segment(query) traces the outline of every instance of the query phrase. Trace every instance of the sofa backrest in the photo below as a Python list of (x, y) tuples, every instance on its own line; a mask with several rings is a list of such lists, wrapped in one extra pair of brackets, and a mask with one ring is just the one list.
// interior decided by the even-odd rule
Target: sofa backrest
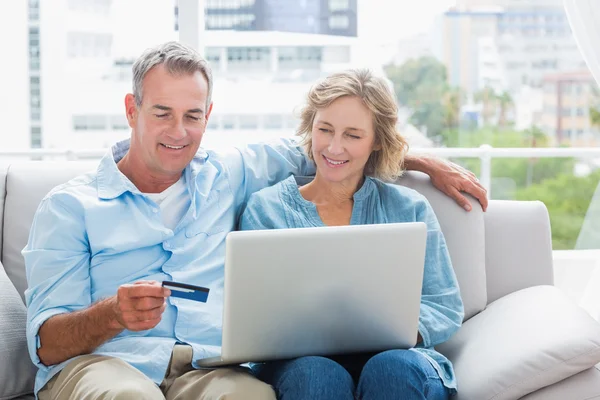
[(26, 280), (24, 262), (21, 252), (27, 242), (30, 228), (35, 213), (43, 197), (54, 187), (65, 182), (78, 175), (87, 172), (96, 168), (98, 161), (65, 161), (59, 162), (37, 161), (15, 163), (10, 165), (6, 185), (6, 195), (4, 207), (4, 221), (2, 255), (1, 259), (7, 274), (17, 289), (22, 298), (27, 285)]
[(487, 305), (487, 294), (485, 252), (485, 237), (484, 214), (477, 200), (467, 196), (473, 206), (472, 211), (468, 212), (461, 208), (454, 200), (440, 192), (432, 185), (428, 176), (418, 172), (408, 172), (397, 183), (416, 190), (427, 198), (435, 212), (445, 237), (454, 269), (458, 279), (465, 310), (465, 320), (482, 311)]
[[(18, 163), (10, 165), (6, 187), (4, 214), (3, 246), (1, 256), (6, 272), (22, 297), (26, 286), (25, 268), (21, 251), (27, 243), (30, 228), (34, 214), (42, 198), (54, 187), (82, 173), (95, 169), (99, 161), (80, 161), (42, 162), (35, 161)], [(472, 212), (466, 212), (451, 199), (435, 189), (431, 184), (427, 175), (416, 172), (410, 172), (400, 179), (399, 183), (416, 190), (426, 196), (434, 209), (442, 227), (459, 283), (465, 307), (465, 320), (486, 308), (487, 300), (485, 258), (485, 238), (483, 214), (477, 202), (471, 199), (474, 206)], [(0, 174), (0, 193), (3, 193), (2, 184), (3, 180)]]

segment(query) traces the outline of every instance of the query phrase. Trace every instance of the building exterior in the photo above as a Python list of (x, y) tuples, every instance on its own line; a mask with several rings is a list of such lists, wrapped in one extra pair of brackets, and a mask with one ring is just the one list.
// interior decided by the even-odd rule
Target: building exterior
[(555, 0), (522, 1), (510, 0), (459, 0), (456, 7), (445, 13), (444, 20), (444, 62), (448, 69), (450, 83), (472, 93), (482, 89), (488, 84), (504, 86), (503, 90), (514, 92), (524, 85), (541, 89), (543, 77), (551, 73), (581, 69), (585, 66), (569, 27), (561, 1)]
[[(29, 36), (29, 19), (36, 17), (28, 15), (28, 8), (24, 6), (22, 2), (5, 2), (0, 13), (0, 42), (3, 52), (3, 57), (0, 66), (0, 120), (4, 122), (0, 134), (0, 149), (25, 149), (30, 148), (32, 130), (30, 122), (30, 91), (35, 89), (35, 85), (39, 80), (39, 75), (30, 73), (29, 52), (30, 47), (29, 42), (33, 40), (35, 46), (35, 30), (33, 30), (31, 40)], [(34, 87), (30, 89), (30, 80)]]
[(600, 138), (597, 127), (591, 125), (589, 107), (593, 104), (597, 104), (599, 100), (597, 92), (597, 86), (593, 77), (586, 69), (578, 71), (547, 75), (543, 81), (543, 103), (542, 128), (553, 140), (556, 145), (567, 144), (574, 146), (600, 145)]
[[(284, 32), (206, 31), (205, 35), (206, 43), (205, 54), (213, 69), (214, 82), (213, 109), (202, 145), (214, 148), (293, 136), (297, 123), (298, 112), (308, 90), (315, 80), (337, 70), (348, 68), (353, 64), (353, 49), (357, 38)], [(91, 148), (106, 147), (111, 143), (129, 135), (129, 128), (124, 118), (123, 97), (131, 89), (131, 67), (137, 54), (133, 54), (128, 58), (123, 58), (110, 68), (110, 79), (99, 81), (93, 86), (96, 96), (90, 101), (73, 103), (69, 131), (69, 145), (63, 147), (78, 148)]]
[[(205, 26), (207, 30), (275, 31), (346, 36), (357, 36), (357, 0), (216, 0), (205, 0)], [(176, 6), (175, 14), (177, 18), (179, 12)], [(174, 26), (178, 26), (177, 21)]]

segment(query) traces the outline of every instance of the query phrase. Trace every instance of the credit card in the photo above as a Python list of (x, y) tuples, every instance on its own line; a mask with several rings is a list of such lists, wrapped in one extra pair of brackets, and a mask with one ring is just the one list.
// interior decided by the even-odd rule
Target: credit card
[(170, 290), (171, 290), (171, 296), (180, 298), (202, 302), (206, 303), (208, 298), (209, 290), (211, 289), (207, 288), (183, 283), (168, 281), (163, 281), (162, 286)]

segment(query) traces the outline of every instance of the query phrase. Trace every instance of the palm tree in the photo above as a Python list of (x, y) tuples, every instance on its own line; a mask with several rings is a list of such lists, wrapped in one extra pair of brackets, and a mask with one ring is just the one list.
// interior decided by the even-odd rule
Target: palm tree
[(491, 118), (495, 115), (496, 111), (495, 107), (496, 105), (497, 97), (494, 91), (491, 87), (487, 86), (485, 88), (478, 92), (474, 94), (474, 100), (479, 103), (482, 103), (482, 116), (484, 125), (489, 125)]
[(508, 111), (513, 105), (513, 101), (511, 96), (508, 92), (504, 91), (501, 95), (497, 96), (496, 98), (499, 108), (499, 116), (498, 125), (501, 127), (505, 127), (507, 124), (507, 115)]
[[(532, 127), (524, 131), (524, 136), (525, 146), (529, 145), (533, 148), (538, 147), (547, 147), (548, 143), (548, 137), (540, 128), (536, 126), (532, 126)], [(526, 180), (526, 187), (528, 187), (532, 184), (533, 178), (533, 167), (537, 160), (536, 158), (529, 158), (528, 160)]]
[(461, 106), (464, 100), (464, 94), (458, 87), (454, 87), (447, 90), (444, 94), (442, 98), (442, 103), (444, 110), (444, 128), (449, 129), (458, 128), (460, 123), (460, 112)]

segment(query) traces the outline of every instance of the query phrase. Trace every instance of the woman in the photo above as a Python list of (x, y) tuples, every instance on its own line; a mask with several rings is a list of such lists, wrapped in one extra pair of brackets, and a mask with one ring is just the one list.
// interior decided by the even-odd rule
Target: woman
[(374, 354), (353, 354), (335, 357), (307, 357), (261, 364), (255, 367), (255, 373), (262, 380), (272, 385), (280, 399), (446, 399), (457, 390), (452, 364), (432, 347), (449, 339), (461, 325), (463, 317), (463, 305), (444, 238), (432, 208), (424, 197), (411, 189), (382, 182), (396, 179), (401, 173), (402, 160), (407, 149), (407, 143), (396, 130), (397, 108), (393, 95), (383, 79), (375, 77), (368, 70), (352, 70), (330, 76), (310, 90), (298, 132), (317, 167), (315, 180), (299, 188), (293, 176), (252, 196), (241, 218), (241, 230), (424, 221), (428, 229), (427, 244), (417, 347), (409, 350), (392, 350)]

